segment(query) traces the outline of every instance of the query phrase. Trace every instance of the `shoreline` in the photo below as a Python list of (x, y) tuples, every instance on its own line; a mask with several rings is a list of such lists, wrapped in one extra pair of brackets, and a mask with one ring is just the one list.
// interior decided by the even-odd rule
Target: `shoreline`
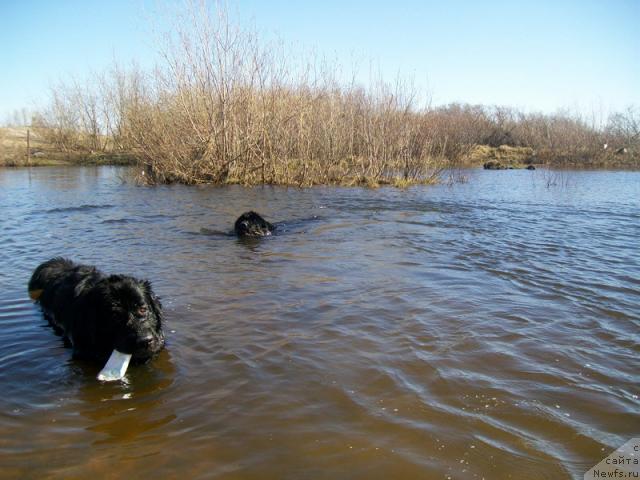
[(236, 166), (236, 170), (225, 175), (209, 175), (202, 171), (192, 174), (182, 171), (174, 171), (161, 159), (150, 166), (135, 153), (126, 151), (112, 152), (108, 143), (103, 152), (82, 149), (64, 150), (47, 140), (47, 136), (39, 129), (27, 127), (0, 127), (0, 168), (115, 166), (137, 167), (143, 169), (136, 175), (138, 182), (146, 184), (194, 184), (227, 185), (239, 184), (248, 186), (275, 185), (304, 187), (309, 186), (361, 186), (374, 188), (384, 186), (403, 188), (416, 185), (427, 185), (440, 183), (465, 182), (466, 178), (455, 173), (469, 169), (506, 170), (538, 169), (549, 170), (620, 171), (640, 171), (640, 159), (632, 152), (622, 155), (607, 153), (595, 157), (585, 155), (580, 162), (563, 154), (548, 151), (540, 152), (528, 147), (473, 145), (457, 160), (439, 156), (425, 158), (419, 167), (422, 173), (414, 172), (415, 166), (406, 172), (402, 164), (388, 164), (388, 171), (363, 171), (361, 167), (372, 160), (352, 158), (324, 165), (325, 171), (318, 170), (319, 164), (311, 172), (306, 161), (299, 159), (271, 159), (266, 161), (280, 162), (287, 173), (273, 171), (267, 175), (248, 175), (241, 159)]

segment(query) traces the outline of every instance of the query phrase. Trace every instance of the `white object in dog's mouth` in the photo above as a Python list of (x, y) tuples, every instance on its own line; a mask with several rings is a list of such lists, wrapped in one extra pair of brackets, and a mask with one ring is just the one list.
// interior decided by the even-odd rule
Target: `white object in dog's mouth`
[(114, 349), (112, 353), (104, 367), (97, 376), (98, 380), (105, 381), (113, 381), (122, 379), (125, 374), (132, 356), (131, 354), (122, 353)]

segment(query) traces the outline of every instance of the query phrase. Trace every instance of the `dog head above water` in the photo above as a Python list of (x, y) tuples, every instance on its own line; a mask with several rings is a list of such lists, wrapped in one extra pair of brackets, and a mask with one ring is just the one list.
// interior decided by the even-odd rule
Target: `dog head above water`
[(234, 230), (237, 236), (246, 238), (249, 237), (261, 237), (271, 235), (276, 226), (268, 222), (261, 216), (257, 213), (253, 211), (249, 211), (242, 214), (236, 221), (234, 226)]
[(146, 361), (161, 350), (164, 345), (164, 335), (162, 329), (161, 303), (153, 293), (149, 281), (141, 281), (129, 276), (117, 275), (112, 275), (97, 282), (87, 294), (88, 299), (95, 313), (97, 320), (92, 326), (95, 331), (87, 333), (93, 334), (96, 342), (101, 346), (100, 350), (106, 352), (115, 349), (123, 353), (131, 354), (134, 361)]

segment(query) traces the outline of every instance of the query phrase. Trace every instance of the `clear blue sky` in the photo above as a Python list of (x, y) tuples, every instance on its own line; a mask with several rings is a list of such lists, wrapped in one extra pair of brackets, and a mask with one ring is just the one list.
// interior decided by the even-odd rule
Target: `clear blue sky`
[[(305, 2), (249, 0), (228, 0), (230, 10), (238, 13), (242, 21), (251, 22), (267, 36), (276, 35), (284, 40), (338, 60), (348, 68), (359, 58), (360, 68), (368, 71), (370, 61), (379, 67), (387, 78), (394, 79), (398, 73), (414, 79), (416, 85), (431, 92), (434, 104), (461, 102), (508, 105), (548, 112), (563, 108), (579, 109), (583, 111), (621, 109), (630, 104), (640, 105), (640, 0), (475, 1), (469, 0), (445, 1), (419, 0), (386, 2), (372, 0)], [(20, 1), (0, 0), (0, 120), (14, 109), (29, 107), (44, 97), (50, 83), (61, 78), (82, 77), (92, 70), (101, 70), (115, 58), (124, 63), (136, 58), (142, 65), (152, 65), (156, 51), (147, 18), (157, 3), (152, 0), (26, 0)]]

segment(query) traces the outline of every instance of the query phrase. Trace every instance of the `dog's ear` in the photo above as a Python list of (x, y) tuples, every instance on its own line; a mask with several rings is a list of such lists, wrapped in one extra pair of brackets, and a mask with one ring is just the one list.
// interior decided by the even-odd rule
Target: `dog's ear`
[(160, 328), (162, 324), (163, 319), (162, 312), (162, 305), (159, 298), (155, 294), (152, 289), (151, 283), (147, 280), (143, 280), (142, 284), (144, 291), (146, 301), (156, 317), (158, 321), (158, 327)]

